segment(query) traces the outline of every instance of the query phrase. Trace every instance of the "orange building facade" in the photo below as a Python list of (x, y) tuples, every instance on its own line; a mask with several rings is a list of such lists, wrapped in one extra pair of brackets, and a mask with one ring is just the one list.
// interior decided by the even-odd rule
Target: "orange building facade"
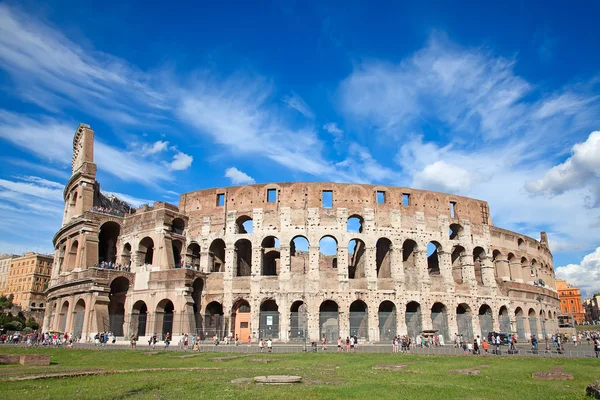
[(561, 307), (561, 311), (563, 315), (572, 315), (577, 324), (582, 324), (585, 319), (585, 311), (582, 304), (581, 294), (579, 289), (570, 285), (564, 280), (556, 280), (556, 286), (559, 296)]

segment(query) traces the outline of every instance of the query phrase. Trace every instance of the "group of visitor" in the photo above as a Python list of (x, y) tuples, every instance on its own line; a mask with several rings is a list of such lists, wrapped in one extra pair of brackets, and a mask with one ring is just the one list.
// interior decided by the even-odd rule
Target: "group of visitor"
[(114, 344), (116, 342), (116, 338), (113, 334), (112, 332), (102, 332), (100, 333), (96, 333), (94, 336), (94, 342), (95, 346), (105, 346), (109, 344), (110, 343)]
[(411, 344), (413, 343), (411, 339), (408, 335), (403, 335), (405, 336), (397, 336), (392, 339), (392, 349), (393, 353), (405, 353), (410, 352)]
[(199, 271), (199, 265), (195, 265), (191, 263), (193, 262), (186, 262), (182, 261), (181, 264), (182, 265), (177, 265), (176, 268), (182, 268), (195, 270)]
[(267, 339), (266, 341), (261, 338), (260, 337), (258, 344), (259, 348), (261, 353), (263, 353), (265, 349), (265, 347), (267, 348), (267, 352), (270, 353), (272, 352), (273, 345), (272, 340), (271, 338)]
[(95, 212), (118, 216), (122, 217), (125, 215), (123, 211), (109, 207), (109, 208), (97, 206), (95, 206), (90, 209), (90, 211)]
[(30, 347), (35, 346), (59, 346), (66, 345), (70, 347), (74, 344), (72, 343), (79, 341), (80, 338), (68, 333), (60, 334), (56, 332), (51, 333), (49, 332), (43, 333), (35, 331), (26, 334), (22, 334), (19, 332), (15, 332), (11, 334), (0, 334), (0, 343), (13, 344), (25, 344)]
[(131, 265), (130, 263), (125, 265), (123, 265), (119, 263), (115, 263), (111, 261), (103, 261), (98, 264), (94, 264), (93, 268), (106, 269), (123, 271), (128, 272), (132, 271), (131, 270)]

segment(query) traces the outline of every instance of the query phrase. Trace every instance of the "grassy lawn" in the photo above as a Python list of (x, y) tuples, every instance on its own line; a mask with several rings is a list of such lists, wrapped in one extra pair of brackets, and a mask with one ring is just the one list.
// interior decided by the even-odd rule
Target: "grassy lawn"
[[(0, 395), (2, 399), (178, 399), (322, 399), (359, 399), (382, 398), (407, 399), (567, 399), (584, 398), (585, 387), (595, 379), (600, 379), (600, 359), (544, 359), (538, 358), (421, 356), (386, 354), (258, 354), (248, 355), (232, 354), (240, 358), (222, 361), (210, 360), (225, 354), (193, 353), (164, 352), (148, 355), (143, 351), (107, 350), (103, 351), (85, 350), (46, 349), (32, 350), (2, 347), (0, 353), (21, 353), (34, 352), (52, 354), (52, 364), (47, 367), (8, 365), (0, 366)], [(219, 368), (194, 371), (136, 372), (111, 375), (12, 382), (6, 381), (11, 377), (64, 372), (150, 368), (191, 368), (196, 367)], [(292, 385), (263, 385), (252, 383), (233, 384), (232, 379), (277, 374), (303, 376), (304, 383)], [(531, 379), (531, 374), (538, 371), (547, 371), (556, 366), (564, 366), (563, 371), (574, 374), (574, 381), (543, 381)], [(379, 370), (371, 368), (378, 364), (407, 364), (405, 368), (397, 371)], [(481, 370), (479, 375), (456, 374), (449, 370), (472, 368)], [(256, 362), (267, 358), (276, 360), (268, 363)]]

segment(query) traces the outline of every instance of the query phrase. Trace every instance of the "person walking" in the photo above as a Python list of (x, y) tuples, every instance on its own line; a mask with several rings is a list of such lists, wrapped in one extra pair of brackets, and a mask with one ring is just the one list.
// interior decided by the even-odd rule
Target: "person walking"
[(272, 340), (270, 337), (267, 341), (267, 347), (268, 353), (271, 353), (272, 351)]
[(168, 331), (165, 336), (164, 342), (165, 344), (165, 349), (166, 351), (169, 347), (171, 339), (170, 334)]

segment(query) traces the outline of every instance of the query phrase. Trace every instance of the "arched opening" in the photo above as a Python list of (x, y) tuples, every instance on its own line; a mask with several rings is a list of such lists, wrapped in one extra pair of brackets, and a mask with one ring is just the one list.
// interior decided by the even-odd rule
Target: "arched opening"
[(417, 243), (413, 240), (409, 239), (404, 241), (402, 250), (403, 256), (403, 265), (405, 276), (405, 285), (407, 290), (417, 290), (420, 280), (419, 272), (417, 268), (416, 262), (417, 252)]
[(503, 271), (499, 271), (500, 267), (501, 267), (498, 263), (499, 257), (501, 256), (501, 252), (497, 249), (493, 251), (492, 256), (492, 263), (494, 263), (494, 273), (495, 277), (499, 277), (506, 276), (506, 273)]
[(391, 278), (391, 269), (392, 247), (392, 243), (389, 239), (385, 238), (380, 238), (376, 244), (376, 265), (377, 277), (385, 279), (387, 278)]
[(522, 251), (525, 251), (526, 249), (526, 245), (525, 241), (521, 238), (520, 237), (517, 241), (518, 249)]
[(250, 276), (252, 271), (252, 245), (250, 241), (246, 239), (239, 239), (235, 244), (236, 268), (236, 274), (235, 276), (239, 277)]
[(319, 266), (320, 270), (328, 270), (332, 268), (337, 268), (337, 241), (334, 237), (330, 236), (324, 236), (319, 243)]
[(460, 237), (463, 231), (463, 227), (459, 224), (454, 223), (449, 226), (449, 239), (452, 240), (456, 240), (460, 239)]
[(290, 268), (292, 273), (304, 273), (308, 272), (309, 258), (309, 242), (305, 237), (301, 236), (295, 236), (290, 242)]
[(67, 316), (68, 316), (69, 303), (70, 302), (66, 301), (62, 304), (61, 309), (59, 315), (59, 319), (58, 330), (63, 333), (66, 331)]
[(427, 246), (427, 255), (428, 275), (440, 275), (440, 253), (442, 249), (441, 245), (435, 241), (430, 241)]
[(275, 276), (279, 275), (280, 271), (280, 243), (279, 239), (273, 236), (269, 236), (264, 238), (261, 245), (262, 275), (265, 276)]
[(225, 242), (221, 239), (215, 239), (211, 244), (209, 248), (210, 266), (210, 272), (225, 272)]
[(121, 263), (123, 267), (129, 267), (131, 263), (131, 252), (132, 248), (130, 244), (126, 243), (123, 247), (123, 249), (121, 255)]
[(308, 327), (308, 321), (307, 306), (303, 301), (299, 300), (293, 302), (290, 308), (290, 339), (302, 339), (306, 336)]
[(182, 235), (184, 234), (185, 224), (184, 220), (180, 218), (176, 218), (172, 221), (171, 228), (171, 232), (178, 235)]
[(244, 234), (253, 233), (253, 221), (251, 217), (247, 215), (242, 215), (236, 219), (236, 233), (240, 234)]
[(331, 343), (337, 340), (340, 335), (339, 332), (339, 308), (337, 303), (331, 300), (327, 300), (322, 302), (319, 309), (319, 326), (320, 330), (319, 334), (321, 338), (325, 337), (327, 341)]
[(380, 340), (391, 340), (397, 336), (396, 328), (397, 324), (396, 307), (394, 303), (386, 300), (382, 302), (379, 306), (378, 312), (379, 332), (379, 336)]
[(348, 279), (360, 279), (366, 277), (365, 264), (365, 245), (363, 241), (359, 239), (351, 239), (348, 244)]
[(480, 308), (478, 313), (481, 332), (481, 338), (487, 338), (489, 332), (493, 332), (493, 316), (492, 309), (487, 304), (483, 304)]
[(183, 245), (181, 241), (179, 240), (172, 240), (172, 247), (174, 267), (179, 268), (183, 267), (181, 256), (182, 249)]
[(519, 307), (518, 306), (515, 310), (515, 315), (517, 331), (517, 337), (521, 339), (526, 339), (525, 324), (525, 319), (523, 310)]
[(357, 300), (350, 304), (349, 314), (350, 330), (350, 336), (357, 336), (357, 338), (363, 338), (364, 340), (368, 340), (368, 312), (367, 305), (361, 300)]
[(125, 307), (124, 307), (128, 290), (129, 290), (130, 283), (128, 279), (124, 277), (117, 277), (111, 282), (110, 287), (108, 313), (109, 311), (109, 326), (105, 328), (111, 331), (116, 337), (124, 336)]
[(278, 306), (275, 300), (270, 299), (263, 302), (260, 307), (259, 320), (259, 336), (263, 338), (272, 338), (279, 339), (279, 316)]
[(534, 309), (530, 307), (528, 314), (529, 319), (530, 335), (538, 337), (537, 315)]
[(203, 320), (201, 312), (202, 304), (202, 295), (204, 284), (203, 280), (200, 278), (196, 278), (193, 282), (192, 287), (192, 291), (193, 307), (195, 327), (195, 335), (201, 335), (202, 331), (202, 326)]
[(463, 284), (463, 257), (466, 255), (464, 247), (460, 246), (454, 246), (452, 250), (451, 258), (452, 268), (452, 274), (454, 282), (458, 284)]
[(519, 268), (515, 268), (515, 264), (519, 265), (515, 255), (512, 253), (508, 253), (507, 258), (509, 270), (509, 273), (511, 281), (513, 281), (518, 278), (520, 278), (520, 273)]
[(67, 259), (67, 265), (66, 272), (72, 271), (73, 270), (78, 267), (78, 262), (77, 258), (78, 254), (78, 241), (76, 240), (72, 242), (69, 253)]
[(530, 265), (528, 259), (525, 257), (521, 257), (521, 266), (520, 271), (523, 282), (527, 282), (530, 278)]
[(162, 333), (161, 335), (163, 341), (168, 332), (172, 337), (173, 333), (174, 317), (174, 306), (172, 301), (168, 299), (162, 299), (158, 304), (156, 310), (156, 330)]
[(85, 300), (81, 299), (77, 301), (75, 307), (74, 312), (72, 333), (75, 338), (82, 338), (84, 320), (85, 310)]
[(499, 311), (499, 324), (500, 330), (502, 333), (506, 333), (511, 334), (510, 319), (508, 311), (508, 310), (506, 306), (502, 306)]
[(432, 329), (437, 330), (437, 334), (442, 335), (444, 339), (444, 343), (449, 342), (451, 338), (450, 337), (448, 327), (447, 309), (445, 305), (441, 303), (435, 302), (431, 309), (431, 313)]
[(36, 303), (34, 302), (33, 301), (30, 305), (31, 308), (35, 308), (36, 307)]
[[(220, 338), (224, 337), (224, 326), (223, 322), (224, 318), (223, 308), (221, 303), (215, 301), (210, 303), (206, 307), (205, 311), (204, 326), (204, 334), (201, 339), (211, 339), (214, 337)], [(245, 339), (245, 338), (240, 338), (240, 340)]]
[(485, 250), (481, 247), (475, 247), (473, 251), (473, 258), (474, 272), (477, 284), (480, 286), (484, 285), (482, 270), (482, 265), (486, 256)]
[(139, 260), (143, 260), (144, 265), (152, 265), (153, 261), (154, 241), (149, 237), (144, 237), (140, 242), (138, 248)]
[(187, 262), (186, 267), (199, 271), (200, 269), (200, 246), (197, 242), (193, 242), (187, 247), (186, 256)]
[(148, 314), (148, 309), (146, 303), (140, 300), (135, 303), (132, 308), (130, 332), (129, 335), (136, 334), (139, 338), (146, 335), (147, 320)]
[(410, 301), (406, 306), (405, 317), (405, 321), (408, 335), (412, 338), (414, 338), (421, 333), (422, 329), (421, 308), (420, 304), (414, 301)]
[(116, 263), (117, 247), (117, 240), (120, 233), (120, 226), (117, 222), (109, 221), (101, 225), (99, 233), (98, 254), (98, 263)]
[(241, 340), (250, 336), (251, 332), (251, 309), (249, 303), (245, 300), (241, 299), (236, 302), (233, 307), (232, 316), (232, 325), (234, 328), (234, 334)]
[(536, 259), (532, 259), (530, 267), (530, 277), (534, 279), (537, 278), (538, 274), (538, 264)]
[(473, 342), (473, 334), (472, 321), (471, 310), (469, 306), (463, 303), (458, 305), (456, 309), (456, 315), (458, 334), (462, 336), (464, 341)]
[(347, 220), (347, 232), (358, 233), (362, 233), (364, 220), (360, 215), (351, 215)]

